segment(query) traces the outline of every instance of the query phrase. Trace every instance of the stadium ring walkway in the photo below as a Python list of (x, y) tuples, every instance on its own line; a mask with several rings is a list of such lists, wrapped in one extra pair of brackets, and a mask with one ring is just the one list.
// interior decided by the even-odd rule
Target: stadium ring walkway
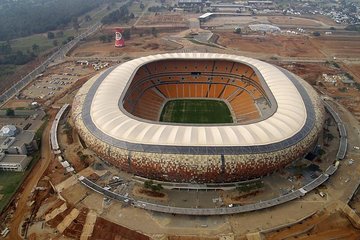
[[(224, 215), (248, 212), (254, 211), (276, 206), (293, 200), (301, 197), (313, 190), (327, 181), (331, 175), (335, 173), (339, 165), (339, 161), (336, 161), (334, 164), (329, 166), (322, 174), (312, 181), (301, 188), (275, 198), (246, 205), (232, 205), (232, 207), (208, 208), (183, 208), (151, 203), (134, 199), (129, 197), (112, 192), (96, 184), (83, 176), (80, 176), (78, 179), (82, 184), (91, 189), (110, 198), (121, 201), (127, 204), (130, 204), (135, 207), (162, 213), (185, 215), (201, 215), (205, 216), (216, 215)], [(337, 157), (338, 160), (343, 159), (345, 157), (347, 149), (347, 136), (345, 127), (340, 117), (328, 103), (324, 100), (324, 104), (328, 112), (330, 113), (337, 123), (340, 135), (340, 142)]]
[(64, 113), (70, 105), (68, 104), (64, 104), (60, 110), (58, 112), (52, 124), (50, 134), (50, 139), (51, 147), (54, 153), (56, 154), (60, 154), (61, 152), (58, 142), (57, 135), (57, 131), (60, 119), (61, 119)]

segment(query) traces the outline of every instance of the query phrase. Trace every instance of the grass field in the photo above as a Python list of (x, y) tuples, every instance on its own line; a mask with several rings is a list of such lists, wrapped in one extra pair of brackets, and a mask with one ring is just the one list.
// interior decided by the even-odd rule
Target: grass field
[(233, 121), (230, 111), (227, 105), (222, 101), (215, 100), (191, 99), (186, 99), (184, 100), (172, 100), (167, 102), (164, 107), (161, 114), (160, 121), (164, 122), (185, 123), (205, 124), (226, 123), (232, 123)]
[(26, 172), (8, 172), (0, 171), (0, 196), (2, 196), (0, 200), (0, 213), (2, 210), (6, 205), (23, 180), (23, 179), (26, 175)]

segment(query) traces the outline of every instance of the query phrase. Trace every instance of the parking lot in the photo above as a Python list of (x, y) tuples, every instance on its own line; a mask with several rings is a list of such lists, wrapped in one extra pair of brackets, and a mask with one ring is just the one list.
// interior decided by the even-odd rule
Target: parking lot
[(91, 66), (86, 66), (76, 65), (71, 62), (67, 63), (61, 64), (51, 69), (50, 73), (46, 75), (39, 75), (37, 79), (27, 86), (20, 94), (20, 98), (24, 99), (43, 100), (47, 100), (55, 96), (55, 97), (70, 88), (71, 85), (81, 78), (95, 71)]

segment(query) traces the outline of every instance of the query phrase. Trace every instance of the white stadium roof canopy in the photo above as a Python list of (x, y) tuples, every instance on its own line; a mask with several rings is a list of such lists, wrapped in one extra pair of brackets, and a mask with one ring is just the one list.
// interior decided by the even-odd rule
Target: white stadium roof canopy
[[(285, 73), (275, 66), (261, 61), (241, 56), (210, 53), (173, 53), (154, 55), (140, 58), (124, 63), (97, 76), (89, 92), (90, 96), (84, 106), (88, 106), (89, 116), (93, 125), (100, 131), (102, 136), (108, 136), (112, 139), (127, 143), (172, 146), (230, 146), (257, 146), (281, 142), (297, 134), (305, 125), (307, 118), (307, 113), (303, 98), (294, 84)], [(143, 120), (129, 114), (121, 105), (123, 97), (137, 69), (143, 65), (151, 62), (165, 59), (180, 59), (192, 61), (201, 60), (225, 60), (243, 63), (251, 66), (264, 81), (274, 97), (277, 105), (275, 113), (266, 119), (258, 122), (244, 125), (239, 124), (207, 125), (173, 124)]]

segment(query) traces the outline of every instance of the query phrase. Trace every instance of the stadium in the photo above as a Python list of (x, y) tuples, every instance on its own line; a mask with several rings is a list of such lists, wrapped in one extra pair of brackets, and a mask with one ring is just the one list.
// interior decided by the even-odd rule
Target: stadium
[(233, 182), (257, 178), (270, 174), (305, 156), (316, 144), (324, 122), (324, 108), (320, 99), (312, 87), (297, 76), (282, 68), (257, 60), (241, 56), (210, 53), (175, 53), (148, 56), (132, 60), (106, 70), (89, 80), (79, 91), (73, 100), (72, 117), (77, 131), (85, 144), (103, 160), (122, 170), (145, 178), (172, 182), (211, 183)]

